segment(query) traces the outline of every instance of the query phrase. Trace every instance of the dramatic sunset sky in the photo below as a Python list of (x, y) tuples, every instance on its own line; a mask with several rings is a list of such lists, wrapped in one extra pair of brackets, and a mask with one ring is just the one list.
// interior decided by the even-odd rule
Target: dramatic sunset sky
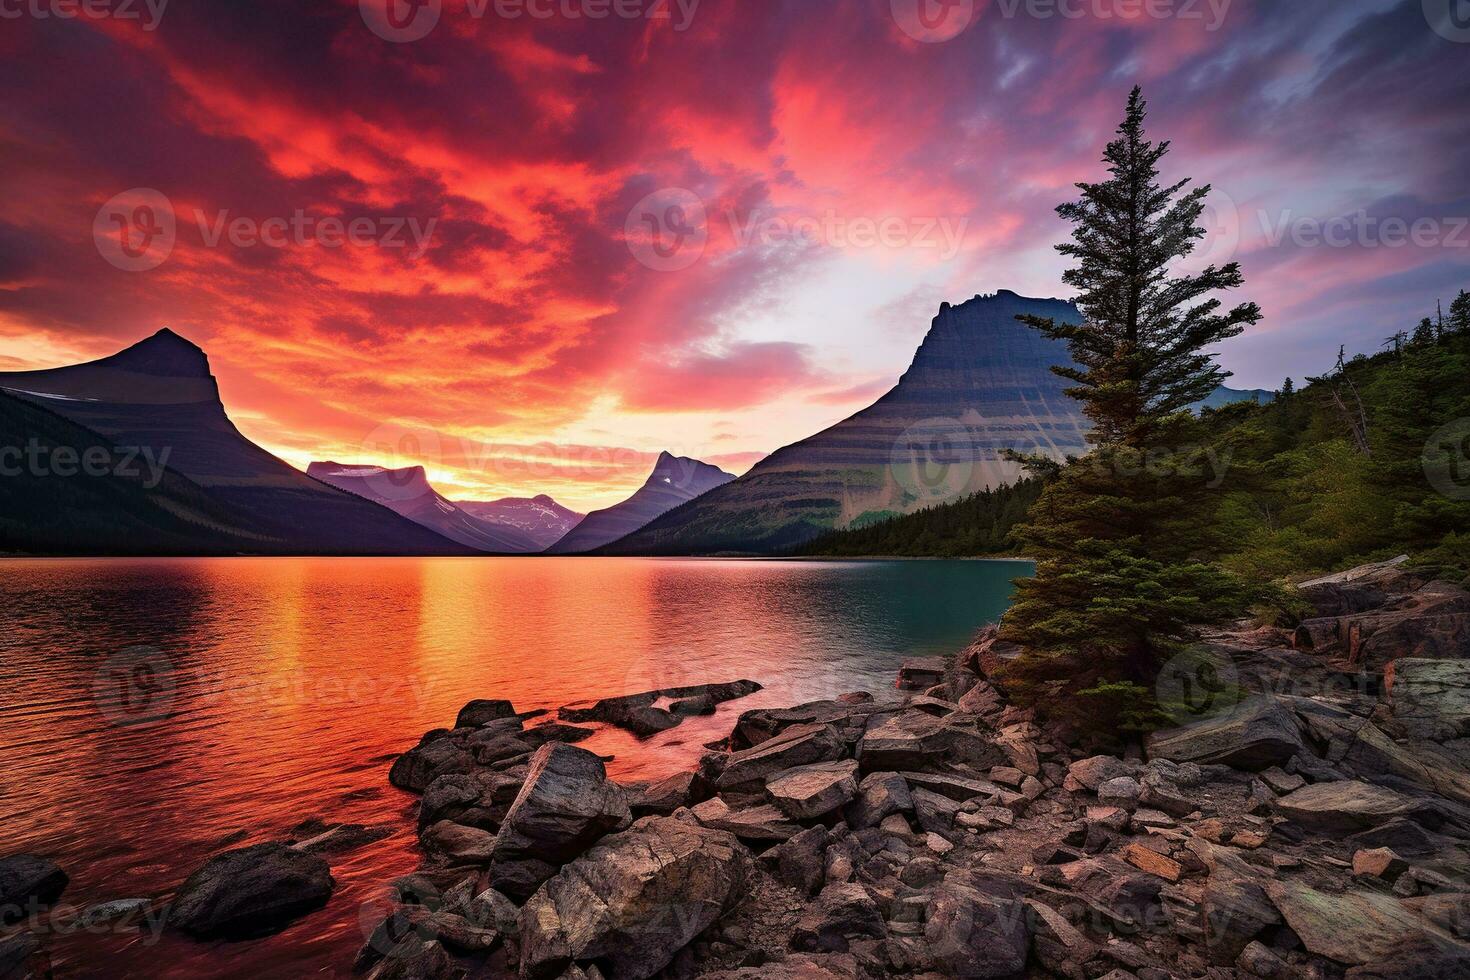
[[(1006, 287), (1029, 295), (1063, 295), (1055, 205), (1101, 171), (1096, 160), (1135, 81), (1152, 101), (1151, 133), (1176, 141), (1171, 167), (1219, 188), (1209, 258), (1239, 257), (1265, 322), (1221, 352), (1239, 387), (1270, 387), (1330, 368), (1339, 344), (1370, 351), (1470, 282), (1470, 69), (1470, 31), (1432, 30), (1423, 0), (1189, 0), (1191, 17), (1107, 16), (1143, 4), (1071, 0), (1068, 18), (1026, 0), (955, 1), (927, 37), (906, 0), (672, 0), (663, 17), (572, 16), (612, 8), (610, 0), (539, 0), (544, 18), (497, 0), (446, 0), (423, 39), (391, 42), (378, 0), (190, 0), (128, 5), (141, 19), (59, 17), (51, 0), (0, 0), (0, 152), (5, 192), (0, 221), (0, 370), (46, 367), (102, 356), (167, 326), (206, 348), (232, 416), (247, 435), (300, 466), (315, 457), (367, 463), (375, 444), (415, 445), (441, 488), (465, 499), (545, 491), (580, 509), (622, 498), (665, 448), (735, 470), (870, 403), (901, 375), (939, 304)], [(425, 249), (323, 244), (309, 239), (280, 247), (214, 238), (222, 220), (288, 218), (297, 213), (429, 226)], [(93, 238), (99, 211), (116, 195), (143, 190), (166, 196), (177, 217), (177, 241), (165, 262), (142, 272), (114, 267)], [(1290, 221), (1358, 215), (1369, 220), (1343, 247), (1274, 236)], [(664, 259), (640, 229), (646, 216), (689, 227), (695, 248)], [(1436, 232), (1396, 248), (1373, 236), (1382, 218), (1431, 219)]]

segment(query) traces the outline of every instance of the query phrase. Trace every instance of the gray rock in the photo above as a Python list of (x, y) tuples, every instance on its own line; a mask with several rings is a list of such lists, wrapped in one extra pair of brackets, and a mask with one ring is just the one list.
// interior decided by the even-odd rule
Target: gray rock
[(336, 885), (325, 860), (279, 843), (267, 843), (227, 852), (213, 857), (185, 881), (173, 899), (171, 924), (196, 937), (235, 939), (256, 937), (276, 932), (298, 918), (324, 906)]
[(858, 788), (857, 778), (858, 764), (853, 760), (840, 760), (829, 762), (822, 762), (786, 770), (768, 778), (766, 782), (766, 793), (781, 811), (794, 820), (810, 820), (827, 814), (843, 806), (856, 796)]
[(455, 728), (478, 728), (488, 723), (516, 717), (516, 711), (509, 700), (472, 700), (460, 710), (455, 724)]
[(474, 766), (474, 760), (469, 751), (455, 742), (448, 732), (440, 730), (426, 734), (419, 745), (398, 757), (391, 767), (389, 778), (392, 785), (402, 789), (422, 793), (437, 777), (452, 773), (469, 773)]
[(422, 938), (414, 934), (409, 934), (390, 950), (371, 970), (367, 975), (368, 980), (459, 980), (467, 975), (467, 971), (445, 950), (441, 942)]
[(969, 978), (999, 978), (1018, 974), (1025, 968), (1031, 937), (1025, 907), (1018, 901), (995, 898), (967, 885), (946, 881), (935, 890), (925, 929), (925, 937), (932, 951), (936, 967), (947, 976)]
[(1384, 685), (1394, 719), (1410, 737), (1444, 740), (1470, 735), (1470, 661), (1402, 658), (1390, 662), (1384, 672)]
[(1382, 825), (1397, 817), (1411, 817), (1425, 810), (1423, 802), (1386, 788), (1358, 781), (1341, 781), (1308, 785), (1278, 799), (1275, 804), (1280, 813), (1307, 829), (1327, 834), (1348, 833)]
[(1256, 697), (1243, 701), (1227, 714), (1202, 720), (1181, 728), (1156, 733), (1148, 738), (1148, 751), (1151, 758), (1194, 763), (1227, 765), (1234, 768), (1255, 771), (1286, 764), (1294, 755), (1305, 751), (1293, 714), (1274, 698)]
[(858, 787), (858, 796), (846, 807), (845, 816), (848, 825), (855, 829), (861, 829), (879, 824), (884, 818), (897, 813), (912, 812), (913, 804), (908, 785), (900, 774), (893, 772), (873, 772), (863, 777)]
[(683, 947), (722, 916), (742, 897), (751, 868), (749, 856), (732, 835), (674, 818), (650, 817), (638, 821), (628, 830), (608, 837), (546, 882), (527, 903), (520, 917), (521, 973), (528, 978), (554, 977), (570, 963), (597, 962), (609, 980), (642, 980), (664, 968)]
[(424, 830), (421, 836), (421, 843), (426, 851), (440, 856), (455, 864), (488, 865), (495, 856), (497, 836), (483, 829), (463, 825), (450, 821), (441, 821)]
[(36, 855), (22, 854), (0, 859), (0, 922), (7, 923), (23, 919), (50, 906), (61, 896), (68, 884), (70, 878), (54, 862)]
[(653, 815), (669, 816), (681, 807), (691, 806), (708, 795), (708, 789), (698, 772), (684, 772), (669, 777), (635, 792), (629, 792), (629, 806), (634, 817)]
[(1140, 763), (1127, 761), (1115, 757), (1099, 755), (1072, 762), (1068, 768), (1068, 775), (1084, 788), (1094, 792), (1107, 780), (1123, 776), (1137, 776), (1143, 768)]
[(836, 882), (824, 888), (811, 907), (799, 919), (791, 941), (794, 950), (810, 952), (848, 952), (849, 940), (858, 937), (881, 939), (886, 933), (884, 921), (876, 903), (861, 885), (853, 882)]
[(789, 820), (782, 812), (772, 805), (767, 804), (733, 810), (723, 798), (715, 797), (692, 808), (690, 812), (699, 823), (706, 827), (731, 833), (746, 841), (784, 841), (796, 836), (802, 828)]
[(835, 728), (824, 724), (802, 724), (789, 727), (777, 735), (751, 748), (730, 754), (715, 784), (722, 789), (763, 780), (775, 773), (798, 766), (839, 759), (845, 754), (846, 744)]
[(1371, 962), (1348, 970), (1345, 980), (1461, 980), (1470, 975), (1470, 947), (1410, 940), (1397, 946)]
[(779, 845), (770, 849), (760, 856), (760, 862), (769, 867), (780, 880), (794, 889), (808, 896), (816, 895), (824, 884), (825, 852), (832, 839), (831, 833), (824, 826), (816, 826), (802, 831)]
[(512, 805), (497, 835), (494, 856), (489, 869), (494, 886), (514, 897), (527, 897), (560, 866), (579, 855), (609, 831), (628, 825), (632, 818), (622, 788), (607, 780), (604, 764), (594, 753), (562, 743), (551, 743), (540, 747), (532, 758), (526, 781)]
[[(749, 679), (727, 683), (670, 688), (602, 699), (587, 707), (563, 707), (557, 714), (565, 720), (576, 722), (597, 721), (623, 728), (640, 737), (647, 737), (677, 726), (689, 715), (713, 713), (719, 703), (747, 696), (761, 689), (761, 685)], [(662, 699), (674, 702), (668, 708), (660, 707), (655, 703)]]
[(1129, 810), (1136, 808), (1140, 800), (1141, 788), (1138, 781), (1129, 776), (1119, 776), (1107, 780), (1100, 784), (1097, 790), (1098, 799), (1100, 803)]
[(1400, 943), (1438, 941), (1454, 946), (1454, 938), (1429, 922), (1397, 899), (1377, 892), (1357, 891), (1335, 894), (1316, 890), (1298, 882), (1276, 881), (1267, 886), (1268, 894), (1290, 927), (1309, 952), (1348, 965), (1368, 964), (1391, 954)]

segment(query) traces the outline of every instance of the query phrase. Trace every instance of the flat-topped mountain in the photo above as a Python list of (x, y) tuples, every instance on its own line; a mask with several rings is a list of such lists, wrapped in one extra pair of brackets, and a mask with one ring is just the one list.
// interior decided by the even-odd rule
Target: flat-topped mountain
[(251, 531), (260, 536), (262, 552), (310, 554), (463, 554), (467, 549), (402, 518), (386, 508), (312, 479), (243, 436), (227, 415), (203, 350), (166, 328), (117, 354), (92, 362), (46, 370), (0, 373), (0, 391), (44, 408), (95, 433), (105, 447), (147, 447), (156, 459), (247, 520)]
[(603, 510), (592, 512), (564, 537), (546, 550), (546, 554), (571, 554), (591, 551), (627, 536), (667, 512), (735, 479), (733, 475), (704, 462), (663, 452), (645, 483), (628, 499)]
[(476, 517), (516, 528), (530, 538), (537, 552), (554, 544), (580, 523), (585, 515), (562, 505), (548, 495), (540, 494), (530, 498), (509, 497), (491, 501), (455, 501), (459, 508)]
[(523, 553), (540, 550), (531, 537), (519, 529), (480, 518), (440, 494), (429, 482), (422, 465), (393, 469), (373, 465), (359, 466), (327, 462), (312, 462), (307, 469), (309, 475), (329, 485), (382, 505), (400, 515), (449, 539), (477, 550), (495, 553)]
[[(944, 303), (900, 382), (871, 406), (817, 434), (773, 453), (737, 480), (675, 510), (604, 551), (616, 554), (686, 554), (778, 551), (836, 527), (858, 526), (1012, 482), (1020, 475), (1020, 466), (1005, 457), (1008, 450), (1060, 459), (1085, 452), (1089, 424), (1076, 401), (1063, 394), (1068, 383), (1050, 370), (1071, 363), (1068, 349), (1015, 319), (1024, 313), (1075, 323), (1082, 319), (1076, 306), (1064, 300), (1029, 298), (1004, 290), (956, 305)], [(1222, 402), (1252, 396), (1221, 389)]]

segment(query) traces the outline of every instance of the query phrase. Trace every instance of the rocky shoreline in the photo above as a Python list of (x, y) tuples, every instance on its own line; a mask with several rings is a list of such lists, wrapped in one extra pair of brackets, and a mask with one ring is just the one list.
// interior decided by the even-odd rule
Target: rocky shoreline
[[(391, 783), (419, 795), (420, 869), (392, 884), (393, 902), (364, 922), (369, 934), (352, 968), (370, 978), (603, 978), (1051, 977), (1162, 980), (1167, 977), (1368, 978), (1470, 976), (1470, 592), (1397, 560), (1302, 584), (1299, 594), (1314, 610), (1298, 626), (1213, 630), (1159, 682), (1178, 685), (1183, 724), (1117, 756), (1088, 754), (1011, 704), (988, 678), (998, 663), (1018, 652), (986, 630), (956, 658), (905, 663), (896, 690), (745, 713), (692, 770), (653, 784), (619, 784), (607, 777), (602, 759), (578, 746), (593, 721), (648, 735), (759, 689), (746, 681), (625, 696), (563, 709), (556, 719), (517, 712), (508, 701), (471, 701), (450, 728), (432, 731), (392, 764)], [(202, 938), (266, 933), (322, 907), (334, 887), (324, 854), (352, 847), (370, 828), (341, 827), (295, 843), (257, 845), (219, 855), (190, 877), (173, 901), (171, 925)], [(0, 863), (0, 906), (54, 901), (66, 884), (61, 870), (18, 857)], [(24, 933), (0, 943), (0, 978), (40, 975)], [(1190, 684), (1220, 677), (1204, 697)]]

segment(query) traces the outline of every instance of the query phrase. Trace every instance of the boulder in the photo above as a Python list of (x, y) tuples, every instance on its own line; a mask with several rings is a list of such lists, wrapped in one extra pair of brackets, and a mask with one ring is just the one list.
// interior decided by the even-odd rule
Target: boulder
[(38, 938), (30, 932), (20, 932), (7, 936), (0, 936), (0, 980), (50, 980), (52, 975), (49, 962)]
[(715, 797), (692, 808), (690, 812), (702, 826), (731, 833), (743, 840), (752, 841), (782, 841), (790, 839), (801, 831), (801, 827), (789, 821), (783, 813), (774, 806), (768, 804), (733, 810), (723, 798)]
[(291, 845), (296, 849), (323, 856), (338, 856), (367, 845), (385, 839), (394, 832), (393, 826), (383, 825), (343, 824)]
[(1426, 806), (1423, 802), (1386, 788), (1359, 781), (1345, 781), (1311, 784), (1277, 799), (1275, 805), (1280, 813), (1306, 829), (1326, 834), (1350, 833), (1381, 825), (1397, 817), (1412, 817), (1424, 811)]
[(1408, 863), (1388, 847), (1369, 849), (1360, 849), (1353, 854), (1352, 863), (1353, 874), (1357, 875), (1378, 878), (1391, 883), (1408, 869)]
[(455, 728), (477, 728), (492, 722), (516, 717), (516, 712), (511, 702), (507, 700), (472, 700), (461, 709), (456, 719)]
[(697, 772), (684, 772), (672, 776), (636, 791), (629, 792), (628, 797), (630, 809), (635, 818), (650, 815), (670, 815), (682, 807), (691, 806), (708, 795), (707, 786)]
[(857, 755), (864, 772), (926, 768), (933, 762), (944, 757), (951, 744), (951, 730), (942, 719), (917, 711), (908, 711), (887, 717), (864, 733), (857, 747)]
[(752, 868), (747, 851), (729, 834), (675, 818), (649, 817), (637, 821), (630, 829), (606, 838), (546, 882), (527, 903), (520, 917), (521, 975), (530, 978), (555, 977), (569, 965), (595, 961), (608, 980), (643, 980), (667, 966), (677, 952), (727, 912), (743, 895)]
[(1022, 902), (992, 897), (963, 883), (946, 881), (934, 891), (924, 932), (938, 970), (950, 977), (979, 978), (1008, 977), (1022, 972), (1026, 964), (1031, 936), (1026, 910)]
[(447, 731), (439, 730), (427, 733), (416, 747), (398, 757), (390, 768), (389, 783), (398, 788), (421, 793), (439, 776), (452, 773), (469, 773), (474, 767), (474, 760), (469, 751), (454, 740)]
[(794, 820), (811, 820), (831, 812), (846, 804), (856, 796), (858, 788), (857, 775), (858, 763), (852, 759), (828, 762), (822, 762), (786, 770), (766, 779), (766, 793), (781, 811)]
[(862, 975), (856, 959), (848, 954), (795, 954), (781, 960), (748, 967), (717, 971), (701, 974), (701, 980), (849, 980)]
[(796, 725), (829, 724), (843, 725), (853, 717), (854, 705), (840, 700), (825, 700), (805, 704), (790, 708), (767, 708), (753, 709), (743, 712), (738, 719), (730, 739), (730, 749), (737, 750), (753, 747)]
[(401, 940), (378, 961), (367, 974), (367, 980), (461, 980), (468, 972), (445, 949), (441, 942), (410, 933)]
[(886, 817), (893, 814), (913, 811), (913, 804), (908, 785), (902, 776), (894, 772), (872, 772), (864, 777), (858, 787), (857, 797), (847, 806), (845, 813), (846, 822), (855, 830), (878, 825)]
[(527, 779), (510, 808), (497, 836), (490, 874), (497, 888), (514, 897), (527, 897), (561, 865), (582, 853), (603, 835), (632, 821), (623, 789), (607, 780), (604, 764), (594, 753), (559, 742), (542, 746), (532, 758)]
[(933, 657), (911, 658), (905, 660), (901, 666), (898, 675), (898, 687), (903, 690), (925, 690), (942, 682), (949, 665), (947, 658), (940, 656)]
[(1218, 764), (1253, 771), (1286, 764), (1293, 756), (1306, 751), (1293, 714), (1276, 699), (1260, 696), (1242, 701), (1229, 713), (1195, 722), (1185, 727), (1155, 733), (1148, 738), (1149, 758), (1204, 764)]
[(32, 854), (22, 854), (0, 859), (0, 924), (23, 920), (33, 913), (47, 908), (58, 900), (68, 885), (69, 878), (56, 863)]
[[(727, 683), (678, 687), (602, 699), (587, 707), (566, 706), (557, 713), (562, 719), (575, 722), (597, 721), (623, 728), (640, 737), (647, 737), (677, 726), (689, 715), (713, 713), (719, 703), (747, 696), (761, 689), (761, 685), (749, 679)], [(673, 702), (666, 707), (660, 706), (659, 701)]]
[(1309, 952), (1343, 964), (1358, 965), (1380, 960), (1405, 941), (1425, 942), (1433, 940), (1454, 944), (1453, 938), (1392, 896), (1370, 891), (1352, 891), (1336, 894), (1319, 891), (1299, 882), (1278, 881), (1267, 885), (1267, 892), (1286, 922)]
[(1438, 660), (1403, 658), (1389, 663), (1384, 674), (1384, 686), (1394, 719), (1408, 736), (1442, 741), (1470, 735), (1470, 660)]
[(779, 734), (751, 748), (730, 754), (725, 761), (724, 768), (715, 781), (717, 787), (723, 789), (764, 780), (775, 773), (798, 766), (840, 759), (846, 752), (846, 744), (835, 727), (824, 724), (800, 724), (789, 727)]
[(428, 852), (446, 859), (451, 863), (463, 865), (487, 865), (495, 857), (497, 836), (483, 829), (463, 825), (445, 820), (434, 824), (424, 830), (420, 838), (423, 848)]
[(791, 940), (793, 949), (809, 952), (848, 952), (850, 939), (861, 937), (880, 939), (887, 933), (884, 921), (875, 901), (860, 884), (853, 882), (834, 882), (823, 889), (809, 909), (800, 917)]
[(1070, 764), (1067, 771), (1069, 776), (1085, 789), (1095, 792), (1105, 781), (1124, 776), (1137, 776), (1143, 768), (1141, 763), (1128, 761), (1110, 756), (1099, 755), (1076, 761)]
[(1350, 969), (1345, 973), (1346, 980), (1461, 980), (1470, 975), (1470, 947), (1409, 940), (1389, 950), (1371, 962)]
[(170, 923), (195, 937), (235, 939), (256, 937), (276, 932), (300, 917), (325, 906), (335, 886), (326, 860), (280, 843), (266, 843), (226, 852), (212, 858), (185, 881), (174, 897)]
[(809, 897), (815, 895), (824, 884), (825, 851), (832, 839), (831, 833), (824, 827), (819, 825), (802, 831), (761, 855), (760, 862), (770, 868), (779, 879), (792, 888)]

